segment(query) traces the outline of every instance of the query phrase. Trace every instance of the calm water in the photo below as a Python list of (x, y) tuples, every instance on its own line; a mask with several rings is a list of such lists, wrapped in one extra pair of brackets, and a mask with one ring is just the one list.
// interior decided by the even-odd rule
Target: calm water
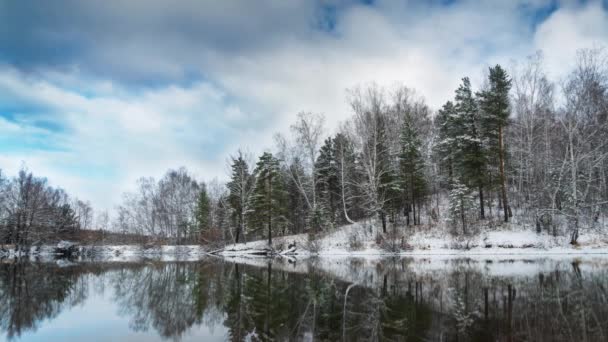
[(391, 259), (373, 261), (357, 259), (286, 261), (253, 260), (246, 265), (224, 260), (210, 259), (194, 262), (171, 262), (147, 261), (123, 263), (83, 262), (68, 265), (52, 262), (41, 263), (0, 261), (0, 339), (30, 341), (159, 341), (163, 340), (202, 341), (246, 340), (401, 341), (556, 341), (565, 340), (588, 341), (606, 341), (608, 334), (608, 259), (596, 258), (583, 261), (573, 259), (555, 260), (502, 261)]

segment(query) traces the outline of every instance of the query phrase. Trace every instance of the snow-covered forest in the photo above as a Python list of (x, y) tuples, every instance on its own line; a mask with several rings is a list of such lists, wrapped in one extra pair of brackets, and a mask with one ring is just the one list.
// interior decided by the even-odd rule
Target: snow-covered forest
[(29, 245), (39, 242), (38, 233), (84, 227), (163, 238), (177, 244), (221, 245), (263, 239), (272, 244), (273, 237), (307, 233), (311, 240), (328, 233), (343, 225), (369, 219), (377, 223), (377, 241), (404, 241), (415, 231), (441, 232), (455, 236), (468, 236), (512, 226), (552, 236), (565, 236), (572, 245), (587, 231), (604, 232), (608, 206), (608, 56), (604, 49), (579, 50), (576, 67), (564, 79), (554, 80), (546, 76), (541, 52), (508, 67), (497, 65), (483, 70), (485, 77), (482, 83), (473, 85), (468, 77), (463, 77), (459, 86), (441, 108), (434, 110), (413, 87), (401, 85), (386, 88), (372, 83), (348, 89), (346, 97), (353, 115), (332, 132), (324, 125), (326, 113), (300, 112), (289, 133), (275, 135), (275, 144), (257, 157), (243, 149), (230, 156), (230, 172), (227, 183), (219, 181), (201, 182), (184, 168), (169, 170), (162, 179), (142, 178), (137, 182), (137, 191), (125, 194), (123, 201), (110, 216), (105, 211), (93, 218), (92, 210), (86, 202), (70, 200), (64, 192), (47, 187), (43, 181), (24, 172), (11, 180), (0, 178), (0, 238), (6, 243)]

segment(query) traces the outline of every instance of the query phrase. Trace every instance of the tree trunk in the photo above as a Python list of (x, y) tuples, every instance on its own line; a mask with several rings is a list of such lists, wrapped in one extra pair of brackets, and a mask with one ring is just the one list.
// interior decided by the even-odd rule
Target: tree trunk
[(504, 155), (503, 132), (503, 128), (501, 124), (499, 127), (499, 138), (498, 136), (499, 144), (499, 152), (500, 172), (501, 190), (502, 196), (502, 200), (504, 216), (504, 222), (509, 222), (509, 215), (507, 195), (506, 188), (506, 180), (504, 168)]
[(461, 219), (462, 223), (463, 235), (466, 235), (466, 224), (465, 215), (464, 204), (461, 200)]
[(235, 243), (238, 243), (239, 241), (240, 234), (241, 230), (241, 225), (239, 222), (239, 226), (238, 224), (237, 229), (235, 237)]
[(417, 223), (416, 218), (416, 208), (415, 203), (412, 199), (411, 210), (413, 218), (413, 224), (415, 227)]
[(346, 203), (345, 189), (344, 170), (344, 160), (343, 153), (344, 153), (342, 150), (341, 155), (341, 191), (343, 208), (344, 216), (348, 223), (355, 223), (350, 218), (347, 212)]
[(485, 218), (484, 199), (483, 191), (483, 187), (482, 184), (479, 184), (479, 195), (480, 213), (480, 218), (483, 219)]
[(272, 175), (269, 175), (268, 178), (268, 199), (267, 197), (268, 203), (268, 245), (272, 247), (272, 193)]

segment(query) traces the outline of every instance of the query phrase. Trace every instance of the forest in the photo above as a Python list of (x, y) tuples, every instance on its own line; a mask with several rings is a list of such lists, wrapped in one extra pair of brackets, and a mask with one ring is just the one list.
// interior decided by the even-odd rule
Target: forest
[(586, 230), (604, 230), (608, 203), (608, 55), (601, 49), (579, 50), (576, 64), (564, 79), (554, 80), (546, 74), (541, 51), (507, 68), (497, 64), (482, 71), (485, 79), (474, 85), (468, 77), (463, 77), (453, 96), (439, 110), (433, 110), (415, 89), (404, 85), (386, 88), (372, 83), (348, 89), (346, 99), (352, 114), (332, 132), (326, 128), (324, 113), (299, 112), (288, 133), (274, 135), (275, 146), (256, 156), (243, 149), (230, 156), (228, 181), (199, 181), (185, 168), (170, 169), (161, 179), (142, 178), (137, 181), (137, 191), (124, 193), (123, 200), (111, 214), (105, 211), (94, 215), (90, 203), (70, 198), (63, 190), (50, 187), (45, 179), (35, 177), (25, 169), (11, 179), (0, 173), (0, 242), (27, 247), (47, 241), (63, 230), (98, 229), (128, 234), (135, 234), (176, 244), (202, 244), (217, 245), (264, 239), (271, 245), (273, 237), (306, 233), (312, 239), (343, 225), (372, 218), (386, 238), (406, 236), (415, 230), (437, 231), (456, 236), (464, 236), (512, 226), (526, 227), (539, 233), (566, 237), (574, 245)]

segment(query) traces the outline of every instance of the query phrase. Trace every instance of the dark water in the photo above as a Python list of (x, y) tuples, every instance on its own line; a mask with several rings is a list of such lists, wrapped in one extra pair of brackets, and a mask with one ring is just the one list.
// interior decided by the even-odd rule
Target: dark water
[(246, 265), (224, 260), (210, 259), (194, 262), (83, 262), (67, 265), (51, 262), (41, 263), (0, 261), (0, 339), (31, 341), (139, 341), (172, 340), (220, 341), (229, 340), (408, 341), (606, 341), (608, 334), (608, 259), (596, 258), (583, 261), (573, 259), (513, 261), (390, 259), (371, 261), (359, 259), (281, 261), (253, 260)]

